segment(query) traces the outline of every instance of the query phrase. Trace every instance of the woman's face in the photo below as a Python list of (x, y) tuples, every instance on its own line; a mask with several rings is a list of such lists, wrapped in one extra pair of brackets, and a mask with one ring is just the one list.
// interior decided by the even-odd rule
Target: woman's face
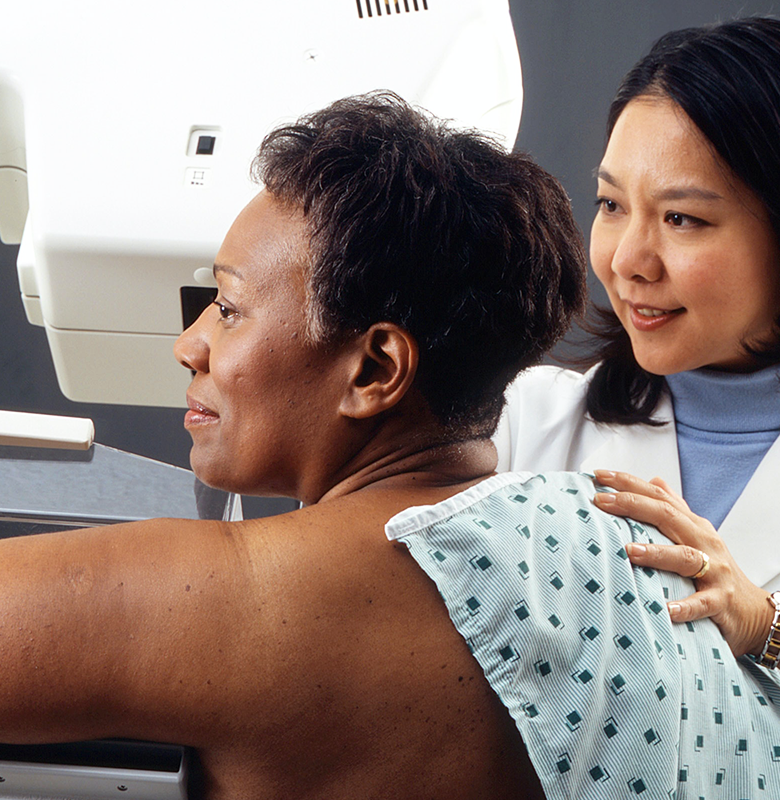
[(780, 249), (763, 205), (714, 153), (706, 140), (678, 105), (662, 97), (639, 97), (628, 104), (616, 122), (598, 173), (598, 210), (592, 226), (590, 252), (593, 269), (606, 289), (613, 308), (630, 337), (636, 360), (648, 372), (663, 375), (704, 367), (738, 371), (754, 369), (754, 363), (744, 349), (744, 341), (753, 344), (776, 337), (774, 323), (780, 310)]
[(297, 483), (312, 461), (322, 457), (317, 448), (331, 418), (333, 389), (337, 358), (306, 342), (306, 293), (303, 265), (306, 255), (303, 218), (278, 203), (268, 192), (261, 192), (239, 215), (227, 235), (217, 257), (214, 270), (219, 290), (218, 297), (178, 339), (174, 352), (180, 362), (195, 372), (188, 394), (189, 409), (184, 422), (194, 441), (190, 459), (194, 472), (209, 485), (240, 492), (298, 496), (301, 487)]

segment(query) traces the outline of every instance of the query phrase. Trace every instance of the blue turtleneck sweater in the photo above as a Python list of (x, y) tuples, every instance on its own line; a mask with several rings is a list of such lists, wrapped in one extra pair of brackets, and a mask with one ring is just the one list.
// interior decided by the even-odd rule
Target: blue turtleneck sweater
[(749, 374), (731, 373), (702, 369), (667, 376), (667, 383), (671, 392), (675, 415), (683, 494), (689, 506), (695, 513), (708, 519), (718, 528), (740, 495), (762, 459), (780, 432), (780, 368), (774, 367)]

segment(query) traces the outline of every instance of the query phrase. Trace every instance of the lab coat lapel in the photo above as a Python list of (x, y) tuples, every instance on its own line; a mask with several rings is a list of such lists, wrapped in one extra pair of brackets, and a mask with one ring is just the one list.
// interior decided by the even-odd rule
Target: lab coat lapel
[(615, 426), (607, 436), (603, 444), (587, 455), (581, 463), (581, 470), (591, 472), (595, 469), (603, 469), (628, 472), (646, 480), (656, 476), (663, 478), (676, 492), (681, 493), (681, 479), (675, 427), (671, 399), (664, 393), (653, 419), (667, 423), (661, 426), (635, 425)]
[(775, 495), (780, 477), (780, 437), (773, 444), (761, 462), (758, 468), (720, 527), (719, 532), (737, 562), (748, 577), (757, 585), (765, 585), (780, 573), (780, 523), (773, 512), (777, 509)]

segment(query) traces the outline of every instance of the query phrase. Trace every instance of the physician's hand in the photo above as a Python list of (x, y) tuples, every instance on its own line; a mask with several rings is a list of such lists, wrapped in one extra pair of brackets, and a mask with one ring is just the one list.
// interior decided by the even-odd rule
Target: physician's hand
[(628, 543), (626, 551), (632, 564), (676, 573), (685, 577), (692, 577), (699, 573), (704, 563), (702, 552), (709, 556), (709, 568), (703, 576), (695, 580), (696, 592), (687, 598), (671, 600), (667, 605), (673, 622), (683, 622), (709, 617), (717, 624), (735, 656), (747, 653), (760, 654), (766, 640), (773, 618), (772, 608), (767, 601), (768, 593), (751, 582), (737, 565), (724, 543), (710, 522), (692, 512), (684, 500), (658, 477), (646, 482), (627, 473), (595, 470), (596, 479), (603, 485), (615, 489), (615, 493), (597, 492), (594, 499), (596, 505), (608, 513), (632, 518), (655, 526), (677, 545)]

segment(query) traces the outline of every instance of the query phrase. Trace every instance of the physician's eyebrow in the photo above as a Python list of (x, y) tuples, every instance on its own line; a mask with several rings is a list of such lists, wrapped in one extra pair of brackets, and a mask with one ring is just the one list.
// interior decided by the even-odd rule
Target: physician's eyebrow
[[(660, 190), (652, 195), (655, 200), (670, 201), (688, 199), (695, 199), (707, 201), (723, 200), (723, 196), (715, 191), (696, 186), (673, 186)], [(602, 180), (620, 190), (624, 189), (620, 182), (607, 170), (603, 167), (599, 167), (594, 172), (595, 177)]]
[(604, 167), (600, 166), (593, 171), (594, 177), (602, 180), (619, 189), (623, 189), (619, 181), (612, 176)]
[(655, 195), (658, 199), (665, 200), (698, 199), (708, 201), (722, 200), (723, 196), (714, 191), (694, 186), (683, 186), (679, 187), (670, 187), (659, 192)]

